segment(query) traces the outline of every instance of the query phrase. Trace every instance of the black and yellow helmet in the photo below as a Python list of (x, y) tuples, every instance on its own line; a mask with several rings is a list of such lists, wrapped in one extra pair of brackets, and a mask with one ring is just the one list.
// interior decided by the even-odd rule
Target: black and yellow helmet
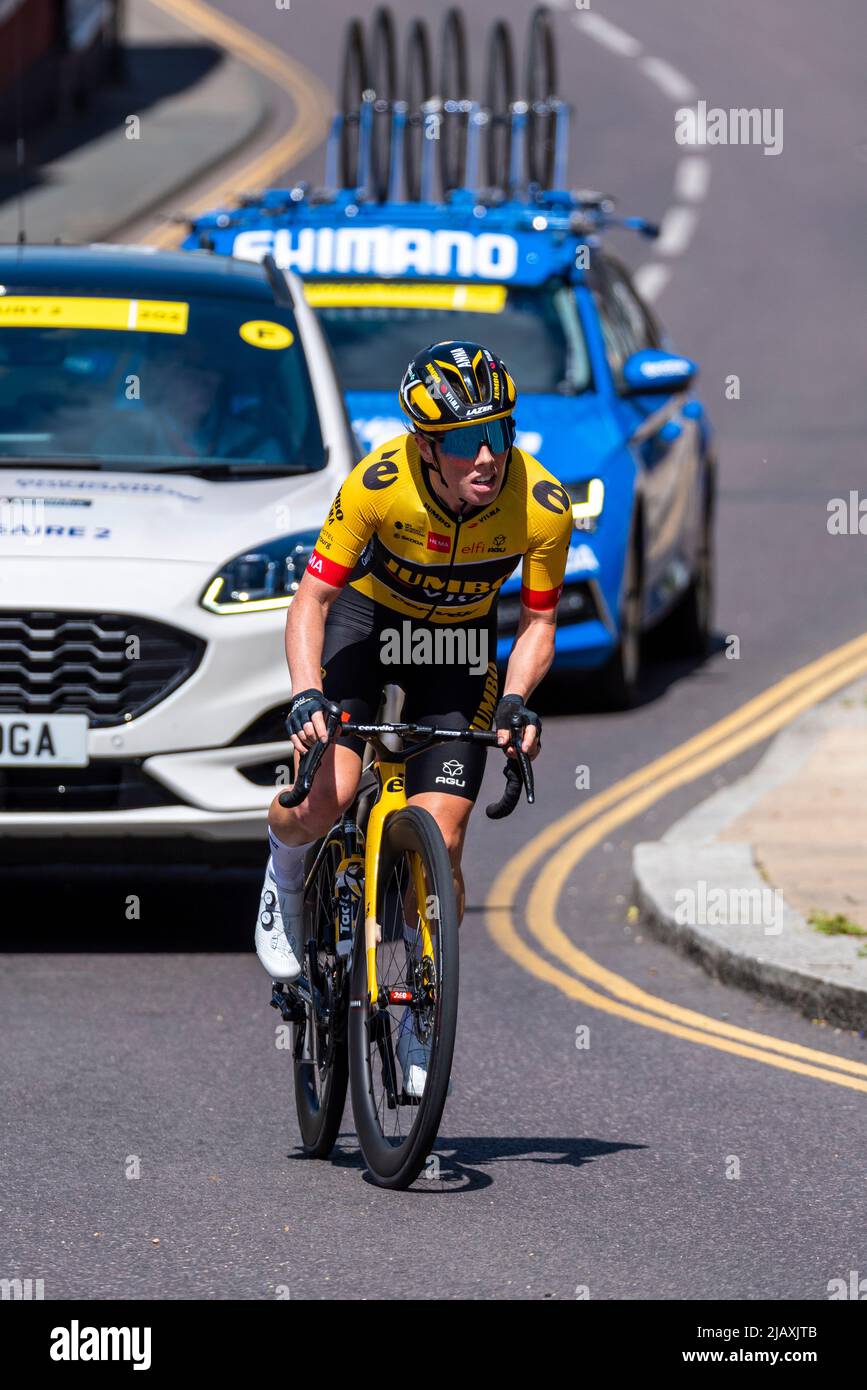
[(415, 356), (407, 366), (399, 390), (401, 407), (421, 432), (437, 432), (511, 416), (517, 402), (517, 391), (505, 365), (498, 357), (482, 345), (463, 340), (434, 343)]

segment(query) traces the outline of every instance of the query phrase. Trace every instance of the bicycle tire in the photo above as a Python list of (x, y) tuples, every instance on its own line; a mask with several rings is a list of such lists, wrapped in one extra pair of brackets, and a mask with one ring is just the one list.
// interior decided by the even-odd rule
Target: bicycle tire
[(375, 94), (371, 146), (371, 185), (374, 197), (381, 202), (386, 200), (388, 193), (393, 127), (392, 104), (396, 98), (397, 78), (396, 46), (394, 20), (390, 9), (386, 6), (379, 6), (373, 15), (367, 52), (369, 57), (369, 85)]
[(426, 136), (423, 106), (433, 95), (431, 50), (428, 28), (425, 20), (415, 19), (410, 27), (407, 39), (404, 69), (404, 98), (407, 104), (407, 120), (404, 132), (404, 175), (406, 194), (409, 201), (419, 201), (421, 194), (422, 153)]
[(515, 75), (513, 46), (510, 28), (505, 21), (499, 20), (491, 27), (488, 48), (485, 104), (489, 119), (486, 149), (486, 169), (488, 186), (507, 192), (508, 188), (511, 154), (511, 107), (515, 100)]
[(353, 955), (348, 1029), (350, 1080), (353, 1113), (361, 1150), (371, 1177), (378, 1186), (404, 1190), (417, 1178), (435, 1141), (445, 1104), (453, 1055), (457, 1017), (459, 981), (458, 922), (450, 860), (439, 828), (431, 815), (419, 807), (405, 807), (388, 818), (383, 829), (377, 914), (386, 936), (384, 904), (395, 865), (406, 852), (421, 857), (428, 893), (437, 895), (439, 908), (435, 945), (434, 975), (437, 985), (430, 1011), (434, 1025), (429, 1068), (423, 1094), (416, 1105), (393, 1107), (395, 1122), (404, 1108), (414, 1116), (406, 1134), (395, 1144), (385, 1133), (379, 1114), (385, 1112), (375, 1093), (383, 1062), (373, 1035), (377, 1020), (385, 1017), (387, 1029), (393, 1022), (388, 1010), (372, 1010), (368, 999), (367, 964), (363, 936), (357, 939)]
[(360, 118), (362, 95), (368, 88), (368, 72), (362, 24), (357, 18), (348, 23), (346, 31), (340, 81), (340, 108), (343, 118), (340, 141), (340, 175), (342, 187), (355, 188), (358, 182), (360, 137)]
[(461, 11), (453, 7), (448, 10), (445, 16), (441, 33), (439, 94), (443, 103), (439, 136), (440, 176), (444, 196), (462, 184), (465, 170), (468, 132), (468, 114), (463, 112), (445, 110), (446, 103), (467, 100), (469, 84), (468, 75), (466, 33)]
[[(296, 1108), (304, 1152), (309, 1158), (327, 1158), (334, 1147), (344, 1112), (348, 1081), (348, 1062), (346, 1028), (346, 991), (343, 987), (342, 998), (330, 999), (332, 1036), (316, 1024), (311, 1007), (305, 1004), (305, 1025), (293, 1025), (293, 1060)], [(322, 965), (329, 969), (334, 966), (333, 913), (327, 906), (334, 899), (334, 877), (343, 852), (340, 840), (328, 838), (328, 847), (313, 882), (309, 886), (305, 901), (311, 906), (310, 930)], [(324, 1075), (316, 1062), (316, 1048), (321, 1046), (331, 1047), (331, 1061)], [(322, 845), (321, 840), (310, 847), (305, 858), (305, 877)], [(313, 1061), (300, 1055), (304, 1038), (313, 1056)]]
[(555, 146), (555, 115), (548, 105), (555, 97), (557, 81), (555, 45), (550, 11), (545, 5), (537, 7), (531, 16), (528, 35), (525, 81), (526, 98), (528, 105), (526, 151), (527, 182), (538, 184), (542, 189), (550, 187), (553, 177)]

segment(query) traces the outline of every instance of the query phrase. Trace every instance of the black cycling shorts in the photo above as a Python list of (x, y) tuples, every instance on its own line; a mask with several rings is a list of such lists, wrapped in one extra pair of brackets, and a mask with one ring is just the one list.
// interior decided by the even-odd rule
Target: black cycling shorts
[[(493, 613), (473, 624), (461, 624), (463, 637), (455, 630), (444, 634), (443, 624), (425, 624), (408, 618), (347, 588), (335, 599), (326, 622), (322, 662), (322, 682), (324, 695), (349, 712), (353, 722), (376, 722), (384, 684), (397, 683), (407, 694), (401, 718), (407, 722), (432, 723), (445, 727), (490, 728), (499, 697), (496, 658), (496, 621)], [(406, 796), (435, 791), (476, 800), (483, 779), (487, 746), (456, 739), (433, 747), (406, 761)], [(339, 741), (362, 756), (365, 745), (363, 739), (350, 736)]]

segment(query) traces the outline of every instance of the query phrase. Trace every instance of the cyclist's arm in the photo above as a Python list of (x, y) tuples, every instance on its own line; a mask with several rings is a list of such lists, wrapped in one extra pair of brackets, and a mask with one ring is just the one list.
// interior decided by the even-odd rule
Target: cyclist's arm
[[(321, 530), (296, 596), (288, 610), (285, 636), (286, 652), (293, 692), (322, 688), (321, 662), (326, 619), (331, 606), (347, 582), (354, 567), (380, 520), (376, 489), (371, 489), (367, 471), (371, 466), (370, 455), (356, 467), (340, 487)], [(312, 721), (320, 739), (326, 734), (324, 717), (317, 711)]]
[[(556, 608), (543, 611), (532, 610), (522, 605), (518, 628), (508, 664), (503, 693), (520, 695), (525, 705), (534, 690), (540, 683), (551, 666), (554, 655), (556, 623)], [(533, 726), (525, 728), (522, 744), (523, 750), (531, 755), (535, 749), (537, 731)], [(498, 742), (503, 746), (508, 740), (508, 732), (504, 730), (498, 734)]]
[[(531, 514), (529, 543), (522, 567), (521, 609), (517, 632), (509, 660), (503, 693), (520, 695), (525, 703), (550, 668), (554, 657), (557, 607), (562, 589), (572, 529), (571, 500), (559, 484), (546, 473), (543, 493), (544, 503), (538, 503)], [(527, 753), (535, 747), (537, 730), (529, 726), (524, 732), (523, 747)], [(502, 744), (509, 738), (505, 732), (498, 738)]]

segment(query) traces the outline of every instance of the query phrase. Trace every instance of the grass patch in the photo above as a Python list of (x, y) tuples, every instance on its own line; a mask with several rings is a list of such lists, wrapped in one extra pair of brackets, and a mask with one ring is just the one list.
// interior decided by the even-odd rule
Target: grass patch
[(818, 931), (829, 936), (835, 936), (842, 935), (858, 937), (867, 937), (867, 929), (854, 922), (839, 913), (833, 915), (818, 911), (813, 911), (808, 916), (807, 921)]

